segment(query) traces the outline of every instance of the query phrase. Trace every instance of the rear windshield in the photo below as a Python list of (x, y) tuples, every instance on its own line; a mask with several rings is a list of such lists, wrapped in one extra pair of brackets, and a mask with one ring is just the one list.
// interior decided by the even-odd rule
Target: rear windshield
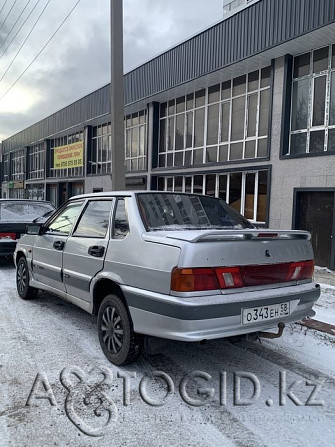
[(32, 222), (36, 218), (42, 216), (46, 213), (54, 209), (51, 204), (46, 203), (26, 202), (7, 201), (5, 202), (0, 202), (0, 220), (10, 222)]
[(206, 196), (186, 194), (160, 193), (149, 193), (147, 194), (138, 194), (138, 200), (140, 212), (143, 222), (147, 229), (153, 231), (162, 230), (217, 229), (236, 229), (255, 228), (252, 224), (228, 205), (222, 200)]

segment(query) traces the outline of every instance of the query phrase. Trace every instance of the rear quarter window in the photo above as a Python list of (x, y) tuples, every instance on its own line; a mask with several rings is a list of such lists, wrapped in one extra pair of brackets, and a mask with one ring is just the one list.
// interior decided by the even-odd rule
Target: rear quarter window
[(118, 199), (117, 201), (114, 219), (113, 232), (113, 238), (116, 239), (123, 239), (128, 235), (129, 231), (129, 226), (128, 217), (126, 209), (126, 203), (124, 199)]

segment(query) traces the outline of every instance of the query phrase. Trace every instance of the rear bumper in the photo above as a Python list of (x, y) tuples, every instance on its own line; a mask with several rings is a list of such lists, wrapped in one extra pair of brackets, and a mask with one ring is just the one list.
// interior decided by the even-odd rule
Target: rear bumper
[(2, 239), (0, 242), (0, 256), (6, 256), (11, 255), (14, 253), (17, 242), (12, 240), (10, 240)]
[[(304, 284), (257, 291), (236, 293), (229, 295), (221, 295), (185, 298), (174, 297), (150, 292), (129, 287), (123, 287), (124, 292), (134, 325), (134, 330), (139, 333), (164, 338), (185, 341), (196, 341), (226, 337), (265, 330), (276, 327), (279, 321), (286, 323), (298, 321), (307, 316), (312, 317), (316, 313), (311, 309), (321, 294), (319, 285), (312, 283)], [(290, 302), (291, 313), (289, 316), (247, 324), (242, 324), (242, 315), (243, 309)]]

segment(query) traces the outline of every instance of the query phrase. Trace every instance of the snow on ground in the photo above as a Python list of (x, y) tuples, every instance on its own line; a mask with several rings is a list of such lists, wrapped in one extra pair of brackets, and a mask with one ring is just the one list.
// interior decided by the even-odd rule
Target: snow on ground
[(315, 271), (316, 273), (323, 272), (331, 274), (335, 274), (333, 273), (335, 272), (326, 267), (316, 266), (315, 267)]
[(313, 318), (315, 319), (335, 326), (335, 286), (331, 285), (324, 284), (320, 284), (321, 288), (321, 295), (314, 308), (316, 312), (316, 316)]
[[(102, 354), (98, 342), (95, 318), (74, 306), (51, 295), (42, 293), (34, 301), (23, 301), (16, 295), (14, 267), (0, 261), (0, 447), (32, 446), (37, 447), (62, 446), (173, 446), (200, 446), (204, 447), (229, 446), (249, 447), (282, 446), (334, 446), (335, 410), (335, 337), (296, 324), (288, 325), (281, 339), (256, 341), (241, 337), (211, 341), (204, 345), (173, 342), (167, 342), (161, 355), (140, 358), (135, 364), (121, 368), (111, 365)], [(322, 296), (318, 306), (325, 314), (333, 314), (335, 290), (322, 285)], [(154, 378), (158, 371), (165, 373), (165, 379), (170, 378), (170, 394), (165, 380)], [(118, 374), (128, 377), (130, 388), (124, 387), (124, 381)], [(103, 379), (105, 387), (98, 386)]]

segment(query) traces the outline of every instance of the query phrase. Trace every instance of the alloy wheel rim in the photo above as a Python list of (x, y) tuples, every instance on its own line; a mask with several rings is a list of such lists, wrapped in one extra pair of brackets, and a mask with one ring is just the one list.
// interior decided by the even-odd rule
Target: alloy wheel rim
[(102, 315), (101, 327), (102, 333), (102, 337), (104, 344), (108, 351), (114, 354), (118, 354), (122, 348), (123, 344), (124, 335), (124, 331), (121, 317), (119, 313), (116, 308), (112, 306), (108, 306), (104, 311)]
[(19, 267), (18, 265), (17, 281), (18, 289), (20, 294), (23, 294), (25, 290), (27, 281), (27, 274), (25, 265), (22, 263), (20, 263)]

